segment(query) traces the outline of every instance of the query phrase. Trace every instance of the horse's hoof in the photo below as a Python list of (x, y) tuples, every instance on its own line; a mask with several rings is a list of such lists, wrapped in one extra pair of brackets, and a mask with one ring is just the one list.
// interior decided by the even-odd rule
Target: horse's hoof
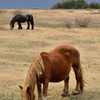
[(68, 96), (68, 93), (62, 93), (61, 96), (63, 98)]
[(42, 98), (38, 98), (37, 100), (42, 100)]
[(18, 28), (18, 30), (21, 30), (23, 28)]
[(73, 93), (73, 95), (76, 95), (80, 93), (80, 91), (78, 90), (74, 90)]
[(61, 95), (60, 98), (64, 98), (68, 96), (66, 95)]

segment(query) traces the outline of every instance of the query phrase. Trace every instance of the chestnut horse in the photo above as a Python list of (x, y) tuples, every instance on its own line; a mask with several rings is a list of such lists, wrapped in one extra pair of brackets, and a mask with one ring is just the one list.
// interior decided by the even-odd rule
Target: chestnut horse
[[(43, 52), (36, 56), (33, 62), (29, 68), (24, 83), (23, 88), (22, 86), (18, 86), (22, 89), (22, 95), (21, 93), (22, 99), (23, 100), (35, 100), (34, 89), (35, 91), (35, 84), (37, 84), (38, 98), (38, 100), (46, 100), (48, 87), (49, 82), (59, 82), (63, 80), (64, 80), (64, 88), (61, 95), (63, 98), (63, 96), (67, 96), (69, 87), (69, 74), (72, 66), (73, 69), (75, 73), (76, 79), (76, 87), (74, 91), (73, 90), (73, 94), (80, 94), (78, 93), (83, 92), (84, 86), (84, 82), (83, 78), (82, 69), (80, 62), (80, 56), (79, 51), (75, 48), (71, 46), (65, 45), (61, 45), (56, 48), (48, 53), (44, 52)], [(43, 99), (42, 96), (41, 83), (43, 83)]]

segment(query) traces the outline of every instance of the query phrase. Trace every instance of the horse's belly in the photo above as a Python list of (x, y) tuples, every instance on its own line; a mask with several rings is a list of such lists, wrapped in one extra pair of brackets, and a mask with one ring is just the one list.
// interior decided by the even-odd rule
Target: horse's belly
[(66, 79), (69, 75), (70, 71), (67, 71), (64, 73), (65, 72), (57, 74), (52, 74), (50, 80), (50, 82), (59, 82)]
[(67, 78), (69, 76), (67, 75), (66, 77), (58, 78), (52, 78), (51, 77), (50, 82), (59, 82)]

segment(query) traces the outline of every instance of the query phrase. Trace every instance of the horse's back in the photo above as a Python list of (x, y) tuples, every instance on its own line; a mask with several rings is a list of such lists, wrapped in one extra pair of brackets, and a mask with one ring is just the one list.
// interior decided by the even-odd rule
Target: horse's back
[(17, 21), (21, 22), (25, 22), (26, 21), (31, 19), (29, 18), (33, 18), (32, 14), (26, 13), (22, 14), (18, 14), (15, 16)]
[(62, 45), (55, 48), (55, 49), (50, 52), (56, 52), (54, 51), (59, 52), (66, 52), (70, 51), (74, 53), (79, 53), (77, 49), (75, 47), (67, 45)]
[(27, 16), (31, 16), (32, 18), (32, 14), (28, 13), (23, 13), (25, 14), (21, 14), (26, 17)]
[(79, 52), (75, 47), (67, 45), (62, 45), (55, 48), (55, 49), (50, 52), (52, 53), (57, 52), (61, 52), (66, 55), (67, 52), (71, 52), (72, 56), (73, 63), (72, 61), (72, 63), (76, 65), (80, 63), (80, 53)]

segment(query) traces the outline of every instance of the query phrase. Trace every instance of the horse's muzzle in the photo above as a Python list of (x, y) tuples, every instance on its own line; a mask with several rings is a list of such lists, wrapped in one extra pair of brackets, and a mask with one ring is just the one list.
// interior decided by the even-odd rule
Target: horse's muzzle
[(10, 31), (11, 30), (14, 28), (10, 27)]

